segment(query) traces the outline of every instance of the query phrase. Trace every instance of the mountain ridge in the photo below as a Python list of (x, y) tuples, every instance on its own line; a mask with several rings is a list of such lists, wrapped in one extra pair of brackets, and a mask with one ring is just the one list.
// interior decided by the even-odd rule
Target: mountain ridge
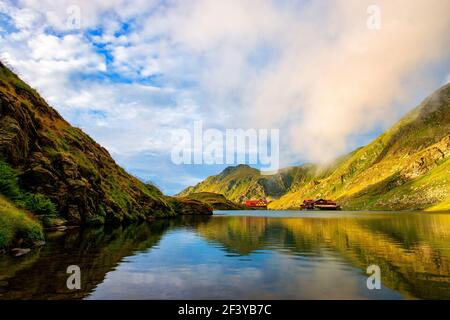
[(106, 223), (118, 223), (152, 219), (159, 217), (171, 217), (180, 214), (192, 213), (191, 207), (195, 207), (199, 214), (212, 214), (210, 207), (199, 202), (173, 198), (164, 196), (158, 188), (150, 184), (146, 184), (129, 174), (114, 161), (108, 151), (81, 130), (70, 125), (56, 110), (49, 106), (38, 93), (0, 62), (0, 159), (12, 167), (17, 173), (20, 187), (28, 193), (44, 195), (54, 203), (60, 216), (66, 219), (69, 223), (78, 225), (89, 223), (101, 224)]
[[(322, 197), (338, 199), (344, 209), (359, 210), (365, 209), (378, 210), (400, 210), (407, 209), (450, 210), (450, 166), (449, 162), (450, 150), (450, 83), (436, 91), (394, 125), (367, 145), (339, 158), (332, 164), (324, 168), (315, 164), (311, 164), (283, 169), (277, 174), (269, 177), (261, 176), (256, 168), (254, 172), (247, 168), (245, 172), (252, 172), (251, 178), (235, 179), (246, 174), (239, 174), (239, 167), (224, 170), (221, 174), (209, 177), (195, 186), (183, 190), (180, 194), (187, 195), (192, 192), (200, 192), (204, 191), (221, 193), (231, 200), (239, 202), (241, 194), (245, 197), (267, 197), (273, 200), (268, 207), (272, 209), (297, 209), (304, 199)], [(281, 180), (290, 182), (284, 185), (278, 184), (277, 192), (269, 188), (264, 189), (260, 179), (272, 182)], [(232, 179), (226, 172), (233, 172)]]

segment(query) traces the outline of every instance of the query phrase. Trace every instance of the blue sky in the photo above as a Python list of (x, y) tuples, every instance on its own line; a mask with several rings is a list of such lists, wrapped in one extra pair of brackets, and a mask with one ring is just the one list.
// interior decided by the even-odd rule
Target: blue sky
[(156, 1), (132, 0), (89, 1), (8, 0), (0, 2), (0, 57), (28, 82), (72, 124), (81, 128), (109, 150), (116, 161), (141, 179), (153, 181), (167, 193), (172, 194), (223, 169), (227, 165), (175, 165), (169, 160), (173, 144), (170, 138), (172, 129), (192, 129), (194, 121), (203, 121), (205, 128), (228, 129), (268, 128), (280, 130), (280, 158), (282, 167), (311, 161), (318, 162), (327, 161), (370, 141), (433, 91), (449, 81), (449, 23), (446, 13), (450, 11), (450, 4), (447, 0), (418, 1), (377, 1), (380, 14), (380, 28), (373, 30), (367, 26), (369, 1), (306, 1), (242, 0), (238, 1), (178, 0)]

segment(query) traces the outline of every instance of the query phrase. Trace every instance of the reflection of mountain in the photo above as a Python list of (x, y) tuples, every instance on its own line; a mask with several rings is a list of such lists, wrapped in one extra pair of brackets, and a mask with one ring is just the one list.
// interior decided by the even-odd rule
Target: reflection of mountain
[[(310, 284), (311, 279), (321, 282), (334, 281), (335, 273), (343, 275), (351, 268), (353, 273), (359, 269), (364, 277), (367, 266), (375, 263), (381, 267), (383, 285), (411, 298), (450, 298), (450, 215), (440, 214), (350, 214), (340, 213), (336, 216), (317, 213), (317, 215), (287, 218), (229, 216), (203, 217), (183, 217), (172, 220), (158, 220), (151, 223), (117, 228), (82, 229), (52, 234), (46, 246), (20, 258), (9, 258), (5, 256), (0, 259), (0, 299), (78, 299), (87, 297), (98, 288), (98, 293), (105, 289), (105, 279), (110, 279), (106, 287), (124, 291), (120, 284), (128, 284), (130, 275), (144, 275), (153, 280), (149, 283), (155, 286), (139, 295), (158, 297), (164, 293), (172, 297), (196, 297), (192, 290), (204, 293), (218, 286), (226, 292), (219, 296), (262, 297), (333, 297), (318, 291), (331, 286)], [(66, 270), (69, 265), (77, 265), (81, 268), (82, 291), (70, 291), (66, 289)], [(343, 296), (364, 297), (347, 279), (343, 283)], [(307, 286), (302, 295), (296, 291), (298, 285)], [(196, 233), (213, 245), (209, 246), (198, 237), (192, 237)], [(242, 277), (247, 279), (246, 288), (242, 288)], [(133, 268), (122, 268), (129, 262)], [(221, 282), (225, 278), (236, 282)], [(139, 292), (131, 283), (129, 288)], [(236, 259), (236, 254), (247, 257)], [(190, 240), (198, 244), (190, 246)], [(102, 297), (110, 297), (104, 291)], [(313, 294), (307, 290), (317, 290)], [(224, 253), (216, 248), (225, 249)], [(158, 250), (149, 250), (157, 246)]]
[[(48, 244), (43, 248), (21, 258), (11, 258), (5, 257), (0, 260), (0, 299), (78, 299), (86, 297), (99, 283), (103, 282), (107, 273), (113, 270), (122, 261), (124, 257), (132, 255), (140, 251), (145, 251), (156, 245), (168, 229), (185, 224), (185, 221), (189, 221), (188, 225), (192, 226), (203, 221), (209, 217), (181, 217), (173, 220), (159, 220), (149, 223), (112, 228), (107, 227), (71, 230), (67, 232), (50, 234)], [(66, 286), (66, 281), (69, 275), (65, 273), (69, 265), (78, 265), (81, 270), (81, 290), (69, 291)]]
[(328, 249), (337, 252), (354, 266), (364, 271), (371, 264), (380, 265), (382, 272), (382, 281), (386, 286), (399, 291), (407, 296), (419, 298), (450, 298), (450, 251), (448, 245), (450, 241), (450, 215), (435, 215), (385, 216), (371, 216), (367, 215), (360, 219), (351, 218), (329, 219), (307, 218), (298, 219), (292, 218), (220, 217), (212, 219), (206, 224), (198, 225), (198, 232), (208, 240), (220, 242), (230, 252), (247, 255), (256, 250), (269, 248), (297, 255), (311, 255), (322, 256), (321, 252)]

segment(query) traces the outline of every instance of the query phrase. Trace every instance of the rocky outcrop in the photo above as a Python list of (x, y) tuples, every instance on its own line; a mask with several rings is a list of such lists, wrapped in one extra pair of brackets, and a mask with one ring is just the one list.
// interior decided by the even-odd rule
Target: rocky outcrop
[(450, 134), (445, 137), (439, 142), (426, 149), (414, 156), (412, 160), (408, 166), (401, 172), (402, 176), (406, 181), (414, 179), (425, 174), (433, 169), (438, 166), (450, 156)]

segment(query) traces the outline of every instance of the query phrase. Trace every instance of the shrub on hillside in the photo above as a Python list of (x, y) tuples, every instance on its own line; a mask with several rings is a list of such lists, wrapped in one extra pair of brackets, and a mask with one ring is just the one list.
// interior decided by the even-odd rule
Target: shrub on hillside
[(45, 196), (41, 194), (24, 193), (19, 186), (17, 173), (14, 170), (10, 165), (0, 160), (0, 194), (1, 194), (14, 201), (19, 207), (24, 208), (37, 215), (46, 215), (53, 216), (57, 215), (57, 210), (55, 204)]
[(27, 193), (21, 199), (18, 204), (22, 207), (37, 215), (43, 215), (56, 216), (57, 210), (55, 204), (49, 199), (45, 196), (41, 194), (35, 194)]
[(7, 163), (0, 161), (0, 193), (6, 196), (11, 199), (15, 199), (19, 198), (21, 194), (20, 189), (18, 183), (18, 178), (16, 173)]

